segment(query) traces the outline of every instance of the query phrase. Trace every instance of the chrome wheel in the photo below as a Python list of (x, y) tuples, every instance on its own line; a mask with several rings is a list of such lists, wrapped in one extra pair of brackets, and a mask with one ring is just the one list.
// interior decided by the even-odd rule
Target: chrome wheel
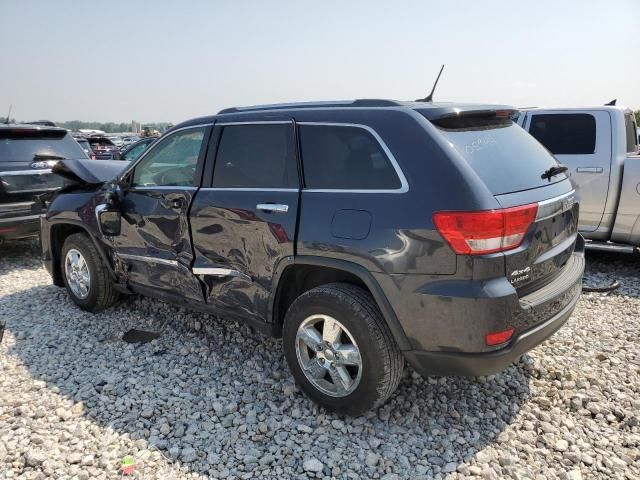
[(65, 273), (68, 285), (75, 296), (81, 299), (85, 299), (88, 296), (91, 283), (90, 271), (86, 262), (82, 254), (76, 249), (70, 249), (67, 253), (65, 259)]
[(348, 395), (356, 389), (362, 376), (362, 360), (357, 344), (348, 330), (337, 320), (327, 315), (318, 314), (308, 317), (299, 326), (296, 336), (296, 353), (299, 364), (306, 378), (315, 388), (332, 397), (343, 397)]

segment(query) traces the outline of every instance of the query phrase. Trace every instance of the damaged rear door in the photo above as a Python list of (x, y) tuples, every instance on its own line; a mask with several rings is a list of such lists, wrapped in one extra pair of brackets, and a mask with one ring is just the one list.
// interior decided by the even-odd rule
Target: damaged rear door
[(200, 189), (191, 210), (191, 224), (196, 256), (192, 271), (206, 284), (207, 302), (222, 315), (260, 322), (266, 320), (275, 267), (282, 258), (294, 256), (296, 224), (300, 188), (297, 164), (293, 120), (284, 118), (278, 120), (274, 119), (269, 121), (216, 124), (212, 137), (211, 159), (215, 158), (213, 175), (207, 179), (211, 186)]
[(144, 154), (132, 169), (125, 174), (125, 184), (121, 197), (121, 234), (113, 239), (117, 255), (127, 267), (127, 280), (133, 289), (152, 296), (163, 296), (203, 302), (204, 298), (200, 283), (191, 271), (193, 253), (188, 216), (191, 203), (200, 185), (207, 141), (211, 130), (210, 125), (197, 125), (179, 129), (160, 140)]

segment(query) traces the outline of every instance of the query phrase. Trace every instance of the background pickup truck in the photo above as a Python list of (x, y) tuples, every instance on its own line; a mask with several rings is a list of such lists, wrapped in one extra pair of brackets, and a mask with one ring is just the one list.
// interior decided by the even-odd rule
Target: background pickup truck
[(577, 183), (580, 202), (579, 230), (588, 241), (586, 248), (627, 252), (634, 252), (640, 245), (640, 159), (635, 119), (632, 110), (619, 106), (598, 106), (600, 107), (542, 108), (522, 109), (515, 121), (551, 151), (560, 163), (568, 167), (571, 178)]

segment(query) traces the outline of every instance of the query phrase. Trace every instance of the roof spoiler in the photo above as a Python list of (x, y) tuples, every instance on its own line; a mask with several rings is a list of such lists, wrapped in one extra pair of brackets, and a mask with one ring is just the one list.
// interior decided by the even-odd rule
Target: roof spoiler
[(478, 106), (468, 105), (470, 106), (460, 107), (447, 106), (432, 108), (416, 109), (424, 116), (431, 121), (452, 117), (479, 117), (494, 118), (511, 117), (519, 111), (517, 108), (507, 105), (476, 105)]

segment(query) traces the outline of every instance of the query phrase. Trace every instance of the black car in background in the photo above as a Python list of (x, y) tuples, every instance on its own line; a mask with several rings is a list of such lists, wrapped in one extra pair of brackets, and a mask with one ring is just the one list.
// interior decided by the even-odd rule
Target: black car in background
[(88, 159), (87, 155), (78, 143), (65, 129), (52, 127), (33, 125), (6, 125), (0, 125), (0, 243), (7, 239), (13, 239), (37, 236), (40, 230), (40, 216), (46, 212), (44, 202), (39, 199), (40, 195), (57, 189), (63, 186), (63, 179), (51, 173), (51, 167), (61, 159)]
[(133, 161), (137, 159), (151, 144), (157, 140), (157, 137), (148, 137), (140, 140), (128, 146), (121, 151), (120, 155), (120, 159), (129, 161)]
[(116, 160), (120, 159), (120, 150), (110, 139), (104, 136), (95, 135), (87, 137), (87, 139), (97, 160)]

